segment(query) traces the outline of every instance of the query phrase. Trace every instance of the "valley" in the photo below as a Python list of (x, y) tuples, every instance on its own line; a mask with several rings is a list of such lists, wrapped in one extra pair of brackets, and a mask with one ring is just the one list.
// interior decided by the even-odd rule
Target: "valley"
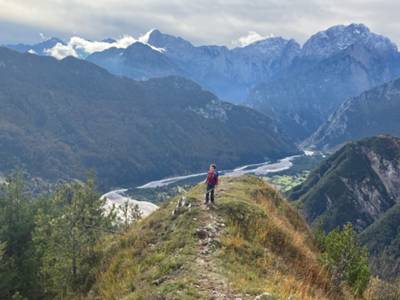
[[(275, 162), (266, 162), (258, 164), (239, 166), (231, 170), (225, 170), (219, 171), (220, 176), (227, 177), (237, 177), (245, 175), (254, 175), (263, 179), (271, 183), (284, 192), (288, 191), (293, 187), (303, 182), (306, 178), (311, 169), (318, 165), (325, 155), (321, 153), (308, 153), (283, 158)], [(205, 179), (207, 173), (199, 173), (167, 178), (159, 180), (151, 181), (141, 186), (125, 189), (118, 189), (110, 192), (115, 197), (122, 199), (126, 199), (126, 197), (143, 201), (150, 201), (156, 204), (176, 195)], [(106, 194), (102, 196), (107, 198)]]
[[(181, 1), (161, 4), (117, 0), (102, 7), (107, 1), (72, 2), (62, 9), (64, 0), (51, 5), (52, 18), (44, 18), (46, 1), (39, 0), (34, 9), (16, 0), (0, 5), (0, 70), (0, 300), (15, 300), (399, 300), (400, 296), (400, 59), (397, 24), (384, 24), (373, 16), (383, 13), (379, 5), (365, 5), (364, 9), (377, 9), (363, 18), (349, 18), (356, 13), (342, 2), (340, 10), (335, 3), (323, 8), (314, 3), (279, 3), (238, 1), (222, 9), (220, 1), (212, 3)], [(44, 29), (50, 19), (48, 33), (39, 32), (40, 40), (31, 33)], [(2, 16), (6, 10), (14, 20), (12, 24)], [(346, 18), (336, 18), (342, 11), (347, 6)], [(241, 7), (240, 17), (231, 12)], [(212, 18), (215, 8), (219, 8), (217, 18)], [(58, 17), (66, 24), (57, 27)], [(283, 8), (278, 21), (273, 18)], [(318, 23), (312, 16), (321, 14)], [(28, 11), (32, 18), (22, 19)], [(25, 32), (30, 23), (37, 24)], [(177, 11), (166, 13), (172, 6)]]

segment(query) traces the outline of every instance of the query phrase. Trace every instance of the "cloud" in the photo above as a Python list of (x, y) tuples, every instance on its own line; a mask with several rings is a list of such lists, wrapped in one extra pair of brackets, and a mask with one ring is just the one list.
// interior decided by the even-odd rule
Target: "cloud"
[(272, 34), (268, 36), (264, 36), (254, 31), (249, 31), (247, 35), (241, 37), (236, 41), (233, 42), (234, 45), (238, 45), (241, 47), (243, 47), (253, 43), (257, 41), (267, 39), (265, 38), (273, 37), (273, 35)]
[[(53, 48), (47, 49), (45, 51), (48, 55), (52, 56), (58, 59), (62, 59), (68, 56), (72, 56), (82, 58), (84, 58), (89, 55), (96, 52), (100, 52), (110, 48), (120, 48), (124, 49), (137, 42), (147, 44), (148, 38), (151, 32), (148, 32), (137, 39), (131, 36), (126, 35), (118, 39), (114, 42), (96, 41), (90, 41), (80, 37), (75, 36), (69, 39), (68, 43), (66, 44), (57, 43)], [(151, 47), (155, 50), (161, 52), (165, 50), (161, 48), (157, 48), (153, 46), (149, 45)]]
[(78, 53), (73, 48), (68, 45), (64, 45), (60, 43), (57, 43), (53, 48), (47, 49), (44, 52), (51, 56), (52, 56), (58, 59), (62, 59), (68, 56), (71, 56), (78, 57)]

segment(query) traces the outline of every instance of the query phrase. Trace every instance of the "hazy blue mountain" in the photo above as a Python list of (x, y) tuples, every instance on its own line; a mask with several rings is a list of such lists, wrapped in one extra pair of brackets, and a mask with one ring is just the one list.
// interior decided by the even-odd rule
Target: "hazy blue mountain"
[(4, 48), (0, 48), (0, 156), (2, 162), (0, 171), (5, 173), (19, 165), (32, 175), (47, 179), (72, 178), (81, 178), (88, 169), (94, 169), (104, 187), (138, 184), (156, 178), (204, 170), (211, 161), (215, 161), (223, 168), (229, 168), (242, 163), (258, 162), (279, 157), (297, 152), (296, 148), (282, 138), (273, 122), (262, 114), (247, 108), (220, 101), (212, 94), (193, 82), (179, 77), (169, 77), (144, 81), (135, 81), (114, 76), (94, 64), (70, 57), (59, 61), (53, 58), (20, 53)]
[[(109, 38), (103, 41), (110, 43), (114, 42), (116, 48), (111, 48), (88, 55), (95, 47), (94, 45), (85, 50), (82, 57), (106, 69), (114, 74), (140, 80), (175, 75), (183, 76), (196, 82), (222, 99), (232, 102), (239, 102), (256, 109), (274, 119), (283, 132), (295, 142), (301, 142), (315, 132), (345, 100), (400, 76), (400, 55), (395, 44), (385, 37), (371, 32), (364, 24), (351, 24), (334, 26), (311, 36), (302, 47), (294, 40), (274, 37), (255, 42), (247, 46), (230, 49), (224, 46), (196, 46), (182, 38), (163, 33), (158, 30), (150, 31), (136, 42), (125, 48), (121, 43)], [(75, 37), (74, 42), (87, 43), (83, 40)], [(75, 47), (75, 51), (79, 56), (83, 50)]]
[(321, 59), (329, 57), (338, 53), (352, 45), (360, 43), (366, 47), (382, 54), (388, 53), (389, 54), (397, 51), (397, 46), (386, 37), (371, 32), (368, 27), (363, 24), (351, 24), (347, 26), (343, 25), (338, 25), (331, 27), (326, 30), (318, 32), (309, 38), (302, 47), (302, 56), (314, 59), (318, 58)]
[(103, 39), (102, 42), (111, 43), (109, 44), (114, 43), (117, 41), (115, 39), (111, 38), (105, 38), (107, 39)]
[[(157, 59), (150, 59), (144, 58), (143, 47), (138, 47), (117, 50), (109, 50), (91, 55), (88, 59), (116, 74), (127, 76), (134, 79), (142, 79), (142, 73), (146, 73), (145, 78), (156, 77), (164, 75), (182, 75), (195, 81), (215, 93), (221, 98), (235, 102), (245, 99), (250, 88), (259, 82), (272, 78), (289, 66), (294, 58), (298, 55), (300, 47), (294, 40), (286, 40), (282, 38), (272, 38), (257, 42), (242, 48), (229, 49), (223, 46), (195, 46), (181, 38), (162, 33), (158, 30), (154, 30), (148, 34), (147, 40), (143, 41), (156, 48), (147, 47), (146, 53)], [(129, 52), (128, 56), (125, 52)]]
[(173, 75), (179, 75), (184, 76), (184, 72), (160, 51), (156, 50), (145, 44), (137, 42), (126, 48), (111, 48), (88, 56), (87, 60), (96, 64), (106, 69), (114, 74), (126, 76), (133, 79), (142, 80)]
[(29, 52), (33, 54), (42, 55), (47, 55), (49, 54), (45, 51), (48, 49), (53, 48), (56, 44), (60, 43), (61, 44), (65, 44), (62, 40), (54, 37), (39, 43), (30, 45), (26, 44), (12, 44), (4, 46), (22, 53), (27, 52)]
[(301, 55), (295, 59), (291, 67), (279, 78), (256, 86), (250, 93), (247, 104), (256, 109), (276, 119), (285, 132), (296, 141), (300, 141), (313, 133), (346, 98), (357, 95), (366, 90), (393, 79), (400, 75), (400, 55), (396, 47), (389, 39), (371, 32), (363, 25), (352, 24), (348, 26), (335, 26), (325, 31), (320, 32), (311, 37), (302, 48)]
[(400, 79), (398, 79), (372, 89), (363, 93), (359, 96), (349, 99), (342, 104), (328, 119), (304, 144), (308, 147), (315, 147), (319, 148), (330, 149), (349, 141), (358, 139), (369, 136), (386, 133), (400, 136)]

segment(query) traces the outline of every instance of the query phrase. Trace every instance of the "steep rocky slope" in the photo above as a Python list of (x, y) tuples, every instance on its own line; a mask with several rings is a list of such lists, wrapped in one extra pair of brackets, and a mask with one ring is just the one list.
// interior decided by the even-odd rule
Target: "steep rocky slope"
[(344, 102), (310, 138), (305, 141), (304, 146), (322, 149), (331, 149), (348, 141), (355, 140), (365, 137), (384, 133), (400, 136), (400, 78), (391, 82), (365, 92), (359, 96), (351, 98)]
[(397, 203), (384, 214), (381, 218), (361, 232), (360, 237), (361, 242), (367, 246), (369, 250), (371, 258), (370, 261), (372, 269), (374, 272), (384, 278), (398, 278), (400, 273), (400, 203)]
[(400, 221), (400, 138), (385, 135), (364, 139), (360, 141), (347, 144), (323, 162), (317, 169), (313, 171), (305, 182), (292, 190), (289, 194), (290, 199), (298, 201), (297, 205), (301, 208), (307, 221), (314, 226), (321, 226), (327, 231), (351, 222), (359, 232), (362, 243), (366, 245), (370, 252), (372, 269), (374, 273), (385, 278), (399, 277), (400, 268), (400, 249), (399, 245)]
[(320, 265), (319, 254), (314, 245), (313, 238), (306, 224), (297, 212), (276, 191), (263, 181), (254, 177), (224, 178), (217, 194), (216, 205), (208, 210), (202, 203), (204, 185), (198, 185), (184, 195), (166, 202), (159, 210), (137, 224), (125, 235), (111, 242), (107, 241), (107, 247), (102, 247), (106, 258), (99, 272), (98, 279), (88, 299), (253, 299), (258, 295), (264, 294), (266, 299), (341, 299), (353, 299), (343, 290), (332, 290), (327, 275)]
[(337, 108), (344, 101), (349, 97), (358, 95), (364, 91), (400, 76), (400, 55), (396, 47), (389, 39), (371, 32), (368, 28), (361, 24), (352, 24), (348, 26), (335, 26), (312, 36), (304, 45), (300, 56), (296, 58), (290, 68), (281, 76), (265, 83), (260, 83), (250, 93), (246, 103), (252, 107), (263, 112), (277, 120), (288, 135), (297, 141), (301, 141), (313, 133)]
[(362, 230), (381, 217), (383, 213), (393, 206), (400, 198), (400, 139), (390, 136), (378, 136), (347, 144), (323, 162), (317, 169), (313, 171), (305, 182), (291, 191), (289, 197), (294, 200), (299, 200), (305, 216), (309, 223), (321, 225), (328, 231), (348, 222), (353, 223), (358, 229)]

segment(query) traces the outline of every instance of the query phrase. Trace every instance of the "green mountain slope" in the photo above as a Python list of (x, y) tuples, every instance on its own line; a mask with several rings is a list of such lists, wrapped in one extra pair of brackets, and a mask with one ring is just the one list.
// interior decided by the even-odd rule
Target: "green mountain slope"
[(176, 77), (161, 78), (142, 82), (117, 77), (90, 63), (72, 58), (67, 58), (61, 61), (52, 58), (14, 52), (5, 48), (0, 48), (0, 149), (1, 171), (5, 173), (20, 165), (32, 175), (50, 180), (62, 178), (81, 178), (89, 168), (95, 170), (103, 187), (124, 186), (143, 183), (151, 179), (203, 170), (213, 160), (226, 169), (238, 164), (256, 162), (276, 158), (296, 152), (295, 146), (285, 141), (269, 118), (250, 109), (219, 101), (215, 96), (191, 81)]
[(215, 206), (208, 210), (202, 205), (204, 185), (200, 184), (188, 192), (184, 201), (179, 197), (166, 202), (159, 210), (137, 224), (125, 235), (112, 241), (107, 241), (102, 249), (106, 258), (98, 273), (97, 281), (87, 299), (254, 299), (256, 295), (267, 292), (277, 296), (264, 299), (287, 299), (290, 295), (296, 299), (353, 299), (342, 290), (332, 290), (330, 282), (319, 261), (319, 253), (314, 244), (313, 238), (306, 224), (296, 210), (272, 188), (262, 180), (253, 177), (224, 178), (219, 188)]
[(321, 226), (327, 231), (350, 222), (358, 229), (362, 243), (366, 245), (370, 252), (372, 269), (377, 274), (385, 278), (389, 278), (399, 276), (400, 268), (400, 249), (399, 245), (400, 219), (400, 138), (385, 135), (364, 139), (360, 141), (347, 144), (323, 162), (317, 169), (313, 171), (305, 182), (290, 191), (289, 196), (292, 200), (297, 200), (297, 204), (301, 207), (305, 217), (310, 224), (317, 226)]
[(305, 182), (292, 190), (289, 195), (291, 199), (299, 201), (307, 221), (313, 224), (321, 224), (327, 231), (346, 223), (350, 222), (359, 229), (363, 229), (379, 218), (381, 214), (394, 205), (400, 196), (400, 171), (398, 167), (400, 162), (400, 139), (389, 136), (378, 136), (347, 144), (323, 162), (317, 169), (313, 171)]
[(372, 269), (383, 278), (389, 278), (398, 277), (400, 273), (400, 202), (390, 209), (377, 221), (365, 229), (360, 235), (361, 242), (367, 246), (370, 252), (371, 258), (370, 260)]

